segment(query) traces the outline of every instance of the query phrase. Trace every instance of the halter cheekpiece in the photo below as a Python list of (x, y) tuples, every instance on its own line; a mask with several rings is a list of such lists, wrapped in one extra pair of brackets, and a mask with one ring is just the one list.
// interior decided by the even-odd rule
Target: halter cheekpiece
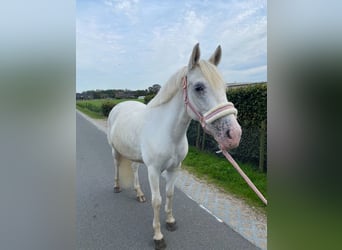
[(197, 111), (193, 105), (189, 101), (187, 87), (187, 76), (183, 76), (183, 93), (184, 101), (185, 105), (191, 109), (195, 114), (198, 118), (200, 123), (203, 128), (206, 128), (207, 125), (224, 116), (232, 114), (237, 115), (237, 109), (235, 109), (234, 104), (230, 102), (222, 103), (218, 105), (202, 115), (202, 114)]

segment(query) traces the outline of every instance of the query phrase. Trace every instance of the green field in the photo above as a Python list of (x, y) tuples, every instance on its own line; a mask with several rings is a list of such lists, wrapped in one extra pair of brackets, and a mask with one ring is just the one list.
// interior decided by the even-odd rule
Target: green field
[(95, 119), (102, 119), (106, 118), (103, 114), (101, 109), (101, 105), (106, 102), (111, 102), (109, 103), (117, 104), (124, 101), (135, 101), (144, 102), (144, 100), (142, 99), (95, 99), (91, 100), (77, 100), (76, 103), (76, 108), (91, 117)]
[[(266, 212), (266, 207), (253, 191), (250, 188), (244, 180), (226, 159), (213, 154), (204, 152), (199, 150), (191, 146), (189, 148), (189, 152), (186, 158), (183, 162), (183, 168), (184, 168), (198, 177), (207, 181), (213, 184), (222, 190), (243, 199), (252, 206), (259, 208), (262, 212)], [(77, 109), (95, 119), (105, 119), (106, 117), (102, 114), (101, 107), (102, 103), (107, 102), (112, 102), (116, 104), (127, 99), (110, 100), (106, 99), (98, 99), (96, 100), (84, 100), (76, 102)], [(257, 170), (256, 167), (249, 164), (243, 164), (239, 162), (239, 164), (242, 169), (266, 198), (267, 200), (267, 175)], [(135, 100), (143, 102), (144, 101), (143, 100)]]

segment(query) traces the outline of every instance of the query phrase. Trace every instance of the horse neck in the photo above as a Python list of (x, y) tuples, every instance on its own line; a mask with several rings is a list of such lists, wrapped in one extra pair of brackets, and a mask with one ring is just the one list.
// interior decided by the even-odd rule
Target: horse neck
[(174, 140), (177, 141), (183, 140), (185, 135), (186, 137), (186, 132), (190, 123), (191, 119), (191, 117), (187, 114), (185, 104), (183, 98), (183, 96), (182, 89), (179, 89), (173, 98), (168, 102), (160, 106), (161, 109), (167, 117), (165, 118), (166, 124), (167, 133), (172, 133), (171, 135)]

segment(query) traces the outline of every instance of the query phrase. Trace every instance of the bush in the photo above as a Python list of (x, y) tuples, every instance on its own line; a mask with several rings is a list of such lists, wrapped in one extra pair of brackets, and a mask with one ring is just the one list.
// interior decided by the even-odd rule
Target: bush
[(81, 102), (77, 102), (77, 106), (79, 106), (79, 107), (87, 109), (96, 113), (100, 113), (101, 111), (101, 107), (93, 103), (87, 101), (83, 101)]
[(101, 110), (104, 116), (108, 117), (109, 114), (112, 109), (116, 104), (112, 102), (106, 101), (108, 102), (104, 102), (101, 106)]
[(149, 94), (151, 95), (146, 95), (144, 98), (144, 103), (147, 104), (154, 98), (156, 94)]

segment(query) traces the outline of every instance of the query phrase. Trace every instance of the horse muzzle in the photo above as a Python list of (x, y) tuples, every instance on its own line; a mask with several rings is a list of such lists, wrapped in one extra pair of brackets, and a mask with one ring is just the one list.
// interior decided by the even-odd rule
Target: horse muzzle
[(219, 144), (221, 149), (226, 150), (232, 149), (238, 147), (240, 142), (242, 132), (241, 127), (237, 121), (237, 111), (234, 106), (231, 102), (227, 102), (219, 105), (206, 113), (205, 113), (200, 121), (203, 127), (209, 134), (213, 135), (215, 139)]
[(217, 120), (207, 127), (207, 131), (213, 136), (218, 143), (221, 149), (223, 150), (227, 150), (235, 148), (239, 146), (240, 141), (242, 133), (242, 131), (241, 127), (237, 121), (235, 115), (228, 115)]
[(226, 131), (222, 133), (218, 133), (218, 136), (214, 136), (219, 145), (222, 151), (223, 150), (229, 150), (238, 147), (240, 142), (242, 132), (241, 128), (239, 124), (237, 124), (235, 125), (230, 127), (223, 131)]

